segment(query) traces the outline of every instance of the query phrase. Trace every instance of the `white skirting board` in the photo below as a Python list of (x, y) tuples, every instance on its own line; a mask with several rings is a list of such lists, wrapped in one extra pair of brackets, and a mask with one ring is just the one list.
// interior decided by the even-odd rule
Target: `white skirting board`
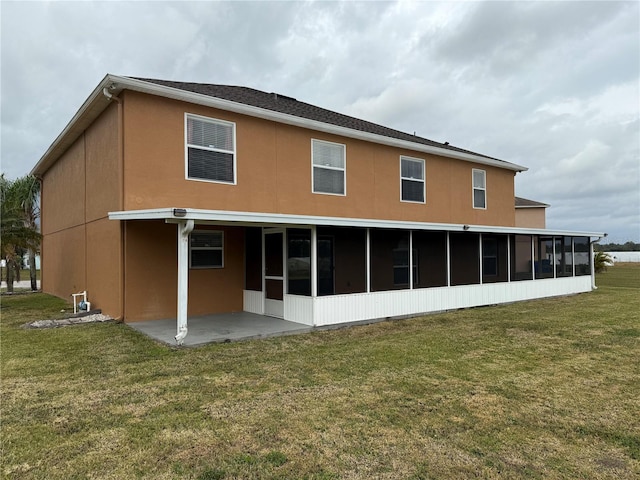
[[(284, 295), (284, 319), (312, 326), (321, 326), (419, 314), (456, 309), (573, 294), (591, 291), (591, 276), (585, 276), (512, 282), (405, 290), (313, 297), (290, 295)], [(262, 292), (244, 291), (245, 312), (264, 314), (264, 300)]]

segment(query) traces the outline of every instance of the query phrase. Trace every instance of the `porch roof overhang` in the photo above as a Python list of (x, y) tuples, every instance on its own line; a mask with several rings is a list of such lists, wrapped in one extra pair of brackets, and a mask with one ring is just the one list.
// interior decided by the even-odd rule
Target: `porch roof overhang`
[(461, 224), (434, 223), (407, 221), (336, 217), (238, 211), (211, 210), (184, 208), (159, 208), (155, 209), (132, 210), (109, 212), (109, 220), (163, 220), (168, 223), (177, 223), (192, 219), (197, 224), (255, 226), (284, 227), (288, 226), (309, 227), (314, 225), (322, 226), (417, 230), (487, 233), (502, 234), (574, 236), (603, 238), (608, 234), (601, 232), (577, 231), (513, 227)]

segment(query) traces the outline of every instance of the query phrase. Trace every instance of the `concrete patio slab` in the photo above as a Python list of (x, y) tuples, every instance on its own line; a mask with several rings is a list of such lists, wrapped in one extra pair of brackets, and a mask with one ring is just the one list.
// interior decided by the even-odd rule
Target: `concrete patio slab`
[[(221, 314), (192, 317), (188, 318), (188, 334), (184, 341), (183, 346), (194, 346), (209, 343), (217, 343), (261, 338), (310, 332), (314, 329), (309, 326), (272, 317), (243, 312)], [(171, 345), (176, 345), (175, 336), (177, 332), (176, 318), (126, 323), (131, 327), (158, 341)]]

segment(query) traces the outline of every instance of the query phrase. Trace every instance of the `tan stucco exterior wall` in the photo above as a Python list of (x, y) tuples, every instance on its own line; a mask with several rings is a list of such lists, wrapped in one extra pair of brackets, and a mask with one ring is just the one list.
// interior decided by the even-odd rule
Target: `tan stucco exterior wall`
[[(125, 317), (127, 321), (137, 321), (154, 319), (175, 318), (177, 310), (177, 226), (159, 221), (131, 221), (126, 224), (125, 238), (125, 259), (127, 267), (125, 284), (126, 306)], [(224, 268), (208, 269), (189, 269), (189, 290), (188, 315), (194, 315), (239, 311), (243, 310), (244, 264), (244, 232), (242, 228), (216, 227), (211, 229), (224, 231)], [(209, 228), (198, 226), (199, 229)]]
[(515, 215), (516, 227), (531, 228), (539, 228), (543, 229), (546, 228), (546, 208), (515, 208)]
[(121, 170), (119, 162), (118, 131), (118, 110), (115, 104), (107, 109), (74, 143), (42, 177), (42, 291), (70, 300), (71, 293), (87, 290), (92, 308), (99, 308), (115, 318), (122, 316), (121, 302), (122, 254), (120, 224), (108, 220), (108, 211), (121, 208)]
[[(174, 207), (414, 221), (516, 226), (512, 171), (345, 138), (163, 98), (127, 91), (121, 93), (122, 106), (112, 103), (43, 176), (42, 212), (43, 244), (43, 290), (64, 298), (86, 288), (92, 305), (110, 315), (132, 321), (175, 317), (177, 307), (177, 226), (158, 221), (109, 221), (108, 211)], [(231, 185), (185, 179), (185, 112), (236, 122), (237, 185)], [(244, 285), (244, 228), (219, 227), (225, 231), (225, 266), (221, 269), (189, 269), (189, 316), (242, 310), (242, 293)], [(324, 140), (346, 144), (346, 196), (312, 194), (311, 139)], [(400, 202), (400, 154), (426, 160), (426, 204)], [(472, 209), (472, 168), (480, 168), (487, 172), (487, 210)]]
[[(128, 210), (167, 207), (177, 207), (380, 219), (515, 226), (514, 197), (514, 172), (502, 169), (359, 141), (164, 98), (150, 96), (134, 92), (125, 92), (125, 158), (124, 207)], [(237, 185), (185, 180), (185, 112), (236, 122), (237, 168)], [(346, 144), (346, 196), (312, 194), (311, 138)], [(400, 202), (400, 154), (426, 160), (426, 204)], [(487, 172), (487, 210), (472, 209), (472, 168), (480, 168)]]
[(85, 225), (79, 225), (52, 233), (43, 235), (43, 248), (41, 260), (41, 286), (43, 291), (62, 298), (71, 302), (70, 294), (85, 290), (86, 282), (86, 256)]
[(42, 215), (42, 234), (46, 235), (83, 224), (85, 220), (84, 204), (85, 200), (85, 185), (84, 136), (81, 136), (67, 151), (45, 174), (43, 178), (41, 211)]

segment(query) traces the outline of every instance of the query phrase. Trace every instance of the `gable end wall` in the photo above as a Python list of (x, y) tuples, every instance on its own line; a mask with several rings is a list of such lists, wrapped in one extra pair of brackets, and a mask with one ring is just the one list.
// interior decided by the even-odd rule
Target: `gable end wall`
[(113, 103), (42, 176), (42, 290), (70, 301), (70, 294), (86, 290), (93, 308), (101, 308), (103, 312), (116, 318), (121, 316), (121, 303), (122, 255), (120, 225), (108, 219), (108, 212), (120, 209), (122, 204), (121, 188), (122, 182), (119, 154), (118, 125), (118, 107)]

